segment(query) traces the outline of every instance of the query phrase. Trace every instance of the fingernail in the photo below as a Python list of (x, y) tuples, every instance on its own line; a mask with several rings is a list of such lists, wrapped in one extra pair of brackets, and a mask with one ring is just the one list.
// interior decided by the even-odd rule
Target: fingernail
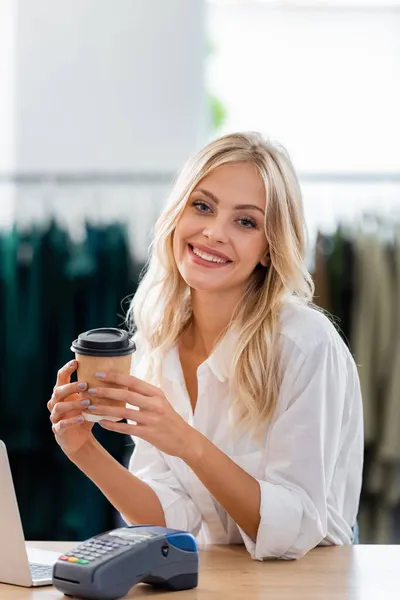
[(89, 394), (94, 395), (95, 395), (97, 390), (95, 389), (97, 388), (89, 388), (88, 391)]
[(90, 405), (88, 408), (88, 410), (95, 411), (97, 410), (97, 407), (93, 405)]
[(77, 416), (79, 417), (76, 417), (76, 421), (77, 423), (85, 421), (83, 420), (85, 419), (81, 416)]
[(77, 388), (80, 390), (85, 390), (87, 386), (87, 383), (85, 382), (79, 382)]
[(104, 372), (99, 372), (95, 373), (95, 375), (96, 377), (101, 379), (105, 377), (106, 375), (106, 373)]
[(71, 368), (75, 367), (76, 366), (76, 362), (77, 361), (73, 360), (69, 362), (68, 367)]
[(86, 399), (84, 400), (82, 400), (81, 403), (82, 406), (89, 406), (90, 404), (90, 400)]

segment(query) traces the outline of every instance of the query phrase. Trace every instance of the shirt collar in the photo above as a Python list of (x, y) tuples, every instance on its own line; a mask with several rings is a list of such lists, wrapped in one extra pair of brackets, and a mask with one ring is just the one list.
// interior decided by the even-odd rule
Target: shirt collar
[[(218, 344), (211, 355), (201, 364), (207, 365), (216, 378), (222, 383), (228, 380), (233, 357), (239, 335), (238, 329), (233, 325)], [(163, 375), (166, 379), (175, 380), (178, 373), (184, 386), (184, 378), (180, 363), (177, 343), (165, 352), (163, 362)], [(300, 302), (293, 295), (288, 293), (284, 299), (282, 309), (288, 308), (293, 303)]]
[[(207, 365), (215, 377), (222, 383), (228, 380), (230, 368), (235, 347), (238, 336), (238, 332), (233, 330), (229, 330), (218, 344), (212, 353), (201, 365)], [(172, 380), (176, 379), (177, 373), (182, 379), (181, 383), (184, 383), (183, 373), (180, 364), (179, 358), (178, 345), (174, 344), (165, 354), (163, 362), (163, 376), (167, 379)]]
[(220, 382), (224, 383), (228, 379), (233, 356), (238, 336), (238, 332), (232, 329), (227, 332), (217, 345), (212, 354), (207, 359), (205, 362), (209, 367), (210, 369)]

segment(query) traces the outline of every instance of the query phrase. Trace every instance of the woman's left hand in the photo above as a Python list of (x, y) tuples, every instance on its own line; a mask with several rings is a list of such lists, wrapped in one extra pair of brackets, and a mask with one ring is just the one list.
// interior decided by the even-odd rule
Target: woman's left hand
[[(103, 398), (121, 402), (121, 408), (101, 405), (95, 410), (91, 411), (95, 414), (107, 415), (136, 422), (136, 424), (114, 422), (106, 420), (99, 421), (102, 427), (109, 430), (139, 437), (153, 445), (165, 453), (177, 457), (184, 458), (192, 443), (192, 438), (196, 431), (176, 412), (167, 399), (161, 389), (133, 376), (110, 373), (98, 375), (102, 382), (123, 386), (129, 389), (121, 389), (106, 387), (90, 388), (87, 393)], [(124, 406), (127, 404), (138, 408), (131, 408)], [(96, 404), (93, 399), (92, 404)]]

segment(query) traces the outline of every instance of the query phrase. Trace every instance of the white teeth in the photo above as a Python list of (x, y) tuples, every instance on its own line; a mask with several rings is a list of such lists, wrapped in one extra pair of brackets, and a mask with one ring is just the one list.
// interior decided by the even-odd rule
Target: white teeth
[(229, 261), (227, 261), (208, 254), (202, 252), (196, 248), (193, 247), (193, 253), (198, 256), (207, 261), (219, 263), (225, 263)]

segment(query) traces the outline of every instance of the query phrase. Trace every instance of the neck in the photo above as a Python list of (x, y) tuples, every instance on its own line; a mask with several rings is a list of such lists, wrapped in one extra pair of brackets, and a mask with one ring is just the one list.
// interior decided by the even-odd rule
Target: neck
[(235, 293), (231, 290), (226, 294), (218, 294), (218, 298), (214, 293), (204, 293), (191, 289), (191, 302), (193, 314), (192, 324), (186, 333), (184, 344), (190, 350), (204, 357), (208, 357), (212, 352), (218, 338), (229, 323), (235, 309), (242, 296), (242, 291)]

